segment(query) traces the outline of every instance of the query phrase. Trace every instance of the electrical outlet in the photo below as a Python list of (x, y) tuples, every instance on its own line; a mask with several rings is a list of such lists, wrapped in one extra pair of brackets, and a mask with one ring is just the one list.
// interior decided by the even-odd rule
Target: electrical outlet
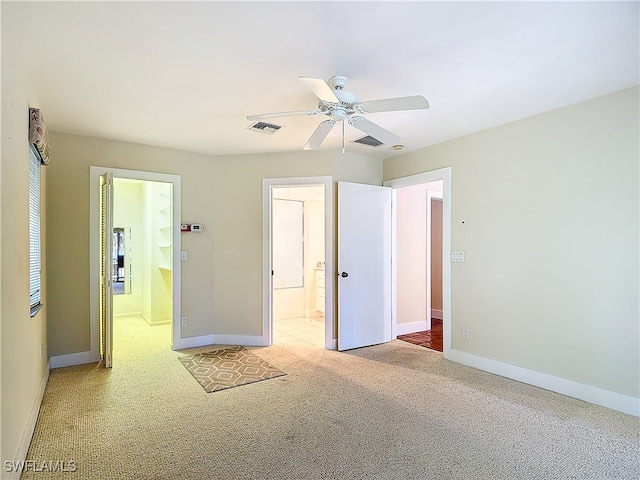
[(464, 340), (469, 340), (470, 336), (470, 332), (468, 328), (463, 328), (462, 331), (462, 336)]
[(181, 324), (182, 326), (186, 326), (188, 323), (188, 317), (186, 316), (182, 316), (181, 319)]

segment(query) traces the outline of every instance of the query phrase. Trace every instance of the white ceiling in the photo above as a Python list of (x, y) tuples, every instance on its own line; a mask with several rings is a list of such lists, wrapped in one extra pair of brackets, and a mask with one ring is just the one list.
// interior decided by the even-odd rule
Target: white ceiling
[[(316, 108), (316, 98), (297, 78), (301, 75), (325, 79), (338, 74), (350, 78), (346, 89), (357, 94), (361, 101), (420, 94), (430, 100), (430, 110), (367, 114), (368, 118), (401, 137), (405, 152), (639, 84), (639, 3), (589, 2), (260, 2), (2, 2), (3, 50), (8, 39), (28, 65), (30, 88), (51, 130), (115, 139), (217, 155), (300, 150), (323, 116), (278, 118), (273, 121), (285, 127), (272, 136), (248, 131), (247, 114)], [(346, 149), (385, 158), (398, 154), (387, 146), (374, 148), (348, 144)], [(341, 137), (337, 125), (321, 148), (340, 149)], [(364, 134), (346, 125), (347, 142)]]

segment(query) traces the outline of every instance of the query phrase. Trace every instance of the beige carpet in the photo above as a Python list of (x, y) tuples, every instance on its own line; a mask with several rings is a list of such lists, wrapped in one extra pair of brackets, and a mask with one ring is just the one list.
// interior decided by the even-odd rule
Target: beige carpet
[(204, 389), (208, 393), (279, 377), (286, 374), (263, 360), (242, 346), (233, 346), (220, 349), (179, 357), (178, 359)]
[(113, 371), (89, 365), (52, 370), (28, 458), (37, 462), (49, 460), (75, 460), (76, 474), (26, 472), (23, 478), (193, 480), (284, 479), (506, 479), (586, 479), (601, 480), (638, 479), (640, 475), (640, 421), (636, 418), (449, 362), (438, 353), (400, 341), (343, 353), (303, 347), (250, 348), (266, 361), (286, 371), (288, 376), (208, 395), (177, 360), (177, 356), (208, 351), (216, 346), (175, 353), (169, 349), (169, 328), (148, 327), (132, 321), (125, 326), (117, 323)]

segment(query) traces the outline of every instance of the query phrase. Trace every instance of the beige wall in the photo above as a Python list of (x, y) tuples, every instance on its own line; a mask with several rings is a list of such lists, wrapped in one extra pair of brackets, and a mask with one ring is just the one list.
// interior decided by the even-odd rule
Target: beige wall
[(339, 152), (300, 152), (284, 154), (228, 156), (216, 157), (109, 140), (52, 132), (51, 136), (54, 159), (50, 172), (49, 197), (51, 201), (47, 246), (58, 261), (50, 268), (49, 277), (57, 279), (50, 288), (50, 306), (49, 315), (51, 356), (89, 351), (89, 247), (88, 243), (89, 165), (177, 174), (181, 176), (183, 222), (204, 224), (205, 229), (203, 233), (182, 235), (182, 250), (189, 250), (189, 259), (181, 264), (182, 315), (189, 316), (189, 326), (181, 328), (183, 337), (213, 334), (246, 335), (262, 336), (262, 178), (320, 176), (329, 175), (338, 180), (377, 184), (382, 182), (382, 161), (371, 157)]
[[(639, 335), (639, 137), (638, 88), (633, 88), (385, 160), (384, 179), (392, 179), (451, 165), (452, 169), (452, 250), (465, 252), (465, 263), (452, 263), (452, 348), (469, 353), (639, 398)], [(470, 328), (470, 341), (462, 340), (461, 328)]]
[(2, 124), (0, 179), (0, 198), (2, 225), (0, 240), (2, 247), (0, 255), (0, 276), (1, 280), (0, 297), (0, 389), (1, 393), (0, 436), (0, 460), (16, 460), (19, 449), (28, 446), (30, 422), (35, 421), (39, 405), (39, 397), (48, 373), (47, 350), (47, 321), (50, 298), (47, 291), (47, 265), (57, 261), (46, 252), (47, 204), (47, 179), (48, 167), (42, 167), (42, 211), (41, 220), (43, 257), (42, 270), (42, 298), (44, 306), (35, 317), (31, 318), (29, 311), (29, 279), (28, 184), (29, 151), (27, 134), (28, 126), (28, 107), (39, 107), (37, 96), (30, 90), (27, 78), (19, 59), (7, 44), (7, 38), (17, 38), (25, 32), (18, 26), (4, 22), (2, 26)]

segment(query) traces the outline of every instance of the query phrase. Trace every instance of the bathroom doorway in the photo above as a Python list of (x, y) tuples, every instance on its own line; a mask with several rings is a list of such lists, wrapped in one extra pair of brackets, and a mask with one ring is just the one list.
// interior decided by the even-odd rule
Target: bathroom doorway
[(321, 348), (335, 348), (333, 317), (333, 308), (327, 309), (327, 305), (333, 305), (333, 278), (325, 279), (325, 271), (331, 271), (327, 260), (333, 257), (326, 252), (332, 251), (332, 244), (326, 240), (333, 234), (326, 228), (329, 221), (327, 211), (333, 202), (329, 199), (332, 183), (330, 177), (314, 177), (293, 179), (264, 179), (263, 184), (263, 250), (265, 257), (264, 270), (265, 276), (263, 335), (265, 345), (302, 346)]

